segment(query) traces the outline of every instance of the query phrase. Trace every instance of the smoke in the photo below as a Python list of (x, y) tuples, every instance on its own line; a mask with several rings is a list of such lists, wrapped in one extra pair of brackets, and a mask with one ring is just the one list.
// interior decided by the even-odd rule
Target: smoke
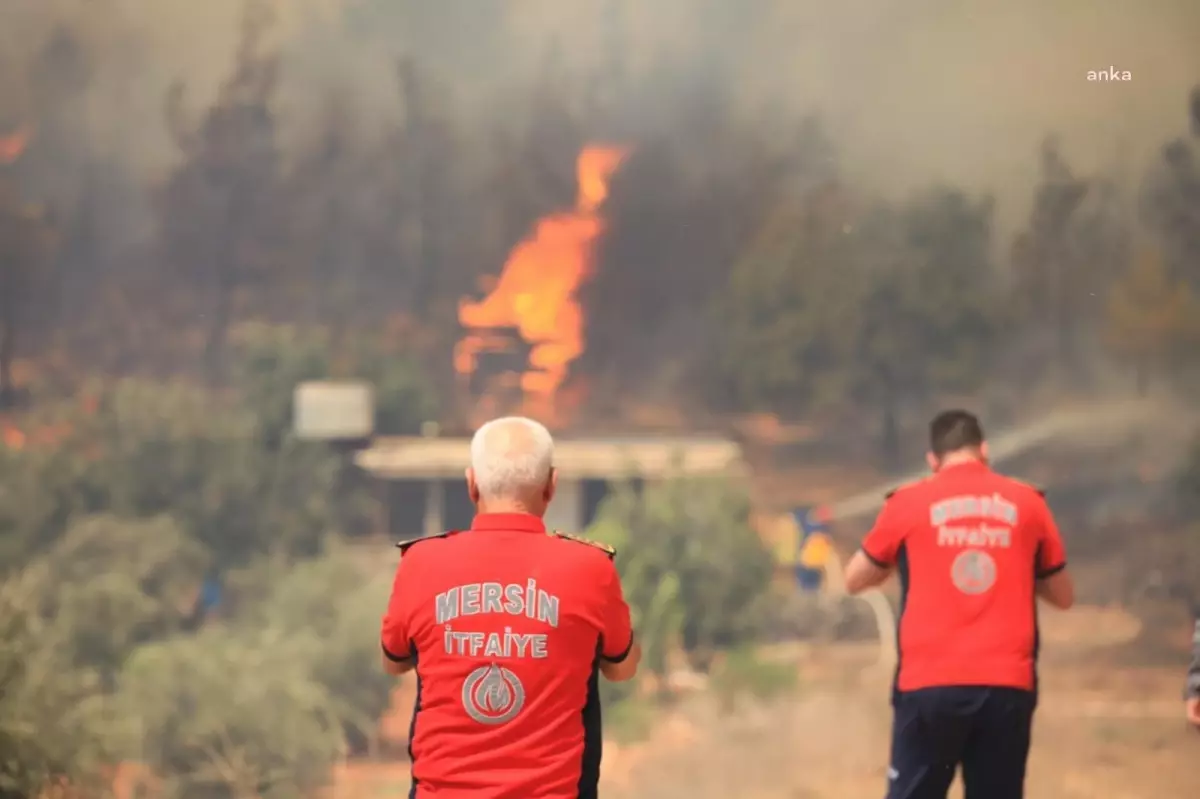
[[(546, 77), (548, 67), (584, 93), (586, 76), (596, 71), (649, 85), (668, 71), (694, 73), (701, 87), (708, 76), (720, 76), (735, 86), (738, 106), (749, 115), (767, 107), (791, 116), (819, 110), (840, 148), (849, 176), (887, 192), (903, 192), (931, 182), (949, 181), (998, 193), (1003, 220), (1020, 213), (1035, 172), (1037, 143), (1050, 131), (1060, 135), (1069, 158), (1084, 171), (1119, 167), (1135, 175), (1166, 138), (1187, 128), (1182, 99), (1200, 75), (1200, 5), (1183, 0), (1095, 3), (1044, 3), (1037, 0), (845, 0), (839, 4), (718, 0), (572, 0), (265, 0), (276, 16), (275, 34), (286, 60), (280, 107), (297, 127), (334, 91), (347, 97), (361, 113), (381, 119), (397, 114), (393, 60), (399, 53), (414, 56), (436, 76), (448, 102), (463, 114), (500, 115), (510, 94)], [(4, 49), (10, 63), (28, 65), (58, 20), (84, 40), (88, 58), (87, 132), (93, 146), (152, 174), (174, 153), (162, 121), (162, 96), (170, 82), (183, 79), (197, 104), (213, 96), (233, 53), (246, 0), (159, 0), (153, 4), (132, 0), (4, 0)], [(1112, 66), (1133, 73), (1130, 82), (1088, 83), (1085, 72)], [(9, 98), (21, 92), (8, 85), (2, 89)]]

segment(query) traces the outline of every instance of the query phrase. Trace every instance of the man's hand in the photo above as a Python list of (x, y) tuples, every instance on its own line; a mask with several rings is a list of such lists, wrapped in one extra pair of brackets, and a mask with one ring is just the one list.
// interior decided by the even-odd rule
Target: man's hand
[(1192, 697), (1186, 700), (1185, 709), (1187, 721), (1196, 728), (1200, 730), (1200, 697)]

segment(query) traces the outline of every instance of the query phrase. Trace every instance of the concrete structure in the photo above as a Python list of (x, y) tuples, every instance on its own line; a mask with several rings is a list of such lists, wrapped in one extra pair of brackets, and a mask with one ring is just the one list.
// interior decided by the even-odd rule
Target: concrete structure
[[(545, 520), (550, 528), (574, 532), (586, 528), (612, 483), (628, 479), (638, 483), (681, 474), (740, 472), (744, 466), (739, 445), (723, 438), (647, 438), (564, 439), (555, 441), (555, 464), (559, 475), (558, 492)], [(468, 526), (473, 510), (466, 495), (464, 473), (469, 464), (469, 438), (381, 437), (356, 455), (356, 464), (379, 479), (388, 518), (381, 521), (391, 534), (403, 538)]]

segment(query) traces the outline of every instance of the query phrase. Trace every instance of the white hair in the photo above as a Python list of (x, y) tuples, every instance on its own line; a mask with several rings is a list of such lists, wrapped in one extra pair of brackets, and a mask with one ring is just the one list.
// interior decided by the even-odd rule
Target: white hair
[(519, 498), (531, 490), (539, 489), (545, 485), (551, 473), (553, 454), (553, 438), (542, 424), (524, 417), (503, 417), (488, 422), (478, 429), (472, 439), (470, 449), (471, 466), (481, 499), (494, 501)]

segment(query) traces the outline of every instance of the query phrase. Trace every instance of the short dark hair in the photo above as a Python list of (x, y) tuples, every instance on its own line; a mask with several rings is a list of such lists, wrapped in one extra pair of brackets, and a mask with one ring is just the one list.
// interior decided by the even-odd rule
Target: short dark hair
[(969, 448), (978, 448), (984, 443), (984, 433), (979, 419), (973, 414), (965, 410), (955, 409), (941, 412), (935, 416), (930, 425), (930, 450), (936, 456), (940, 457), (948, 453)]

